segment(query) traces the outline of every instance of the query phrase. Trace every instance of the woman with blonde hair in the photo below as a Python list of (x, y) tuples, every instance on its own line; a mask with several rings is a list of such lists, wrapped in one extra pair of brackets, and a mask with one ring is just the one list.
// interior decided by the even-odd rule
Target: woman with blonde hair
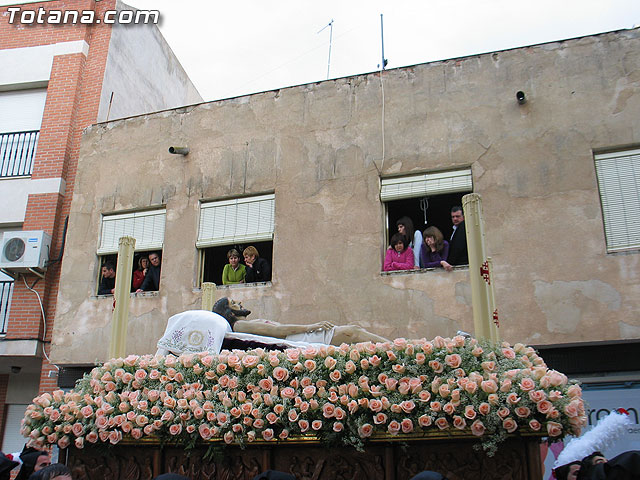
[(423, 234), (424, 240), (424, 244), (421, 253), (420, 263), (423, 268), (436, 268), (441, 267), (450, 272), (453, 268), (447, 261), (449, 250), (449, 244), (444, 238), (442, 232), (435, 226), (426, 228)]
[(222, 277), (223, 285), (245, 283), (246, 269), (245, 265), (239, 263), (240, 257), (238, 250), (234, 249), (230, 249), (227, 254), (229, 263), (224, 266)]

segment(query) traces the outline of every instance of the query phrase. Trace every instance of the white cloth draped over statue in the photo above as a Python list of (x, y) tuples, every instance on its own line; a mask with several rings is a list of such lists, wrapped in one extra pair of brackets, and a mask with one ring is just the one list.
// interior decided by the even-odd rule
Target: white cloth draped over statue
[[(158, 349), (155, 355), (180, 354), (185, 352), (196, 353), (207, 351), (216, 354), (220, 353), (224, 338), (272, 344), (283, 345), (294, 348), (299, 347), (303, 348), (318, 342), (296, 341), (265, 336), (233, 332), (230, 325), (224, 317), (211, 311), (201, 310), (191, 310), (174, 315), (169, 318), (165, 332), (157, 344)], [(326, 340), (326, 336), (322, 337), (316, 340)]]

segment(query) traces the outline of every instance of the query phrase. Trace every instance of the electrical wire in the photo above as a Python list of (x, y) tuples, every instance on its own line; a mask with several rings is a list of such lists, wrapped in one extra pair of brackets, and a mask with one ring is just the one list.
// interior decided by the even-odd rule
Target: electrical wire
[(59, 371), (60, 369), (58, 366), (52, 363), (46, 351), (45, 344), (44, 346), (47, 331), (47, 327), (46, 316), (44, 310), (43, 303), (40, 294), (33, 288), (28, 285), (25, 277), (23, 275), (22, 278), (26, 288), (32, 292), (37, 296), (42, 316), (43, 326), (43, 336), (41, 340), (43, 343), (43, 353), (48, 363), (54, 367)]

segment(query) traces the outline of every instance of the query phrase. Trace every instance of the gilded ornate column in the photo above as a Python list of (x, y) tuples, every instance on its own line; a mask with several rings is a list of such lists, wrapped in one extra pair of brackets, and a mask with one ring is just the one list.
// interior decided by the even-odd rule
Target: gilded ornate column
[(119, 247), (116, 271), (116, 277), (114, 295), (114, 308), (112, 320), (111, 337), (108, 352), (109, 358), (126, 357), (126, 342), (129, 310), (132, 274), (133, 270), (133, 262), (136, 240), (132, 237), (125, 236), (119, 239)]
[(211, 311), (215, 302), (216, 290), (216, 284), (209, 282), (204, 282), (202, 285), (202, 310)]
[(465, 195), (462, 199), (464, 214), (469, 263), (469, 273), (472, 295), (474, 326), (474, 336), (479, 339), (486, 339), (495, 342), (499, 340), (497, 311), (493, 289), (492, 264), (486, 252), (481, 196), (473, 193)]

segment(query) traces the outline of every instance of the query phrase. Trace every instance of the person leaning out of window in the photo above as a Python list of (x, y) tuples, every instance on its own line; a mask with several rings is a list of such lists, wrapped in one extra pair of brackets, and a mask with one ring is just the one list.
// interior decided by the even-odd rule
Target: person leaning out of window
[(157, 253), (153, 252), (149, 254), (149, 258), (150, 266), (146, 274), (143, 282), (139, 289), (136, 290), (136, 293), (144, 291), (158, 291), (159, 287), (161, 270), (161, 261), (160, 257)]
[(396, 232), (391, 238), (391, 248), (387, 249), (386, 255), (383, 267), (383, 271), (410, 270), (414, 268), (414, 258), (412, 248), (405, 244), (406, 236)]
[(149, 265), (149, 260), (147, 256), (141, 256), (138, 261), (138, 268), (133, 272), (132, 281), (132, 289), (134, 292), (139, 288), (140, 288), (143, 282), (148, 271)]
[(253, 246), (249, 246), (243, 250), (243, 255), (246, 267), (245, 283), (264, 282), (271, 280), (271, 269), (267, 260), (259, 256), (258, 250)]
[(236, 249), (232, 249), (227, 252), (227, 256), (229, 263), (224, 266), (222, 277), (222, 282), (224, 285), (245, 283), (246, 273), (246, 266), (240, 263), (240, 254)]
[(423, 235), (424, 239), (424, 244), (421, 251), (420, 263), (423, 268), (436, 268), (441, 267), (448, 271), (453, 270), (453, 267), (447, 262), (449, 251), (449, 243), (445, 240), (444, 240), (442, 232), (435, 226), (426, 228)]

